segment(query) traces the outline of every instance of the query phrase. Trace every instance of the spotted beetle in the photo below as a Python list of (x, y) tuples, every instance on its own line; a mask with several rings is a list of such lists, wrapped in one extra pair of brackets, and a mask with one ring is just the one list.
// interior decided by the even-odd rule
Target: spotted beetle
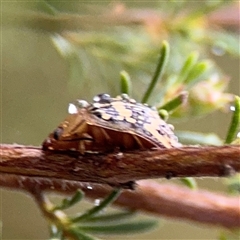
[(138, 103), (126, 94), (123, 94), (114, 98), (107, 94), (99, 94), (94, 97), (92, 104), (82, 100), (78, 100), (74, 103), (69, 104), (68, 116), (43, 143), (43, 150), (70, 150), (79, 151), (82, 155), (86, 152), (96, 153), (109, 152), (114, 151), (118, 149), (122, 151), (127, 150), (177, 147), (181, 146), (173, 132), (173, 126), (167, 123), (159, 117), (157, 110), (145, 104)]

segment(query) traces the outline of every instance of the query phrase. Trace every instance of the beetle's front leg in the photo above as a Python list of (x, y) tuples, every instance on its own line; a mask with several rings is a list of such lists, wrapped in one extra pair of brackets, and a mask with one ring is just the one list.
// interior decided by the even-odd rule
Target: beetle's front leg
[(92, 136), (87, 133), (85, 133), (81, 134), (81, 135), (78, 147), (78, 150), (83, 156), (86, 151), (88, 145), (89, 145), (90, 143), (91, 145), (94, 140)]

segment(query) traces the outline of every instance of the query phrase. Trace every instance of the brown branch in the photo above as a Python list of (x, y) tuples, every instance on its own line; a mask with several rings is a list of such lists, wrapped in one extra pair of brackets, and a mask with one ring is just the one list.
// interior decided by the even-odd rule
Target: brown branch
[(43, 151), (38, 147), (14, 145), (0, 145), (0, 173), (12, 173), (25, 176), (55, 178), (85, 182), (104, 183), (116, 186), (122, 186), (126, 183), (137, 180), (153, 178), (163, 178), (181, 177), (226, 176), (232, 173), (240, 171), (240, 149), (239, 145), (214, 146), (202, 147), (195, 147), (191, 146), (179, 148), (163, 149), (151, 151), (138, 151), (125, 153), (97, 154), (91, 154), (81, 155), (74, 151), (61, 152)]
[[(138, 181), (138, 188), (134, 191), (125, 190), (116, 201), (115, 205), (143, 211), (143, 212), (161, 217), (163, 216), (171, 218), (188, 220), (208, 224), (218, 225), (229, 228), (233, 228), (240, 227), (240, 214), (239, 197), (230, 197), (202, 190), (194, 191), (185, 187), (168, 184), (160, 184), (150, 180)], [(40, 178), (34, 177), (19, 176), (12, 174), (4, 174), (6, 173), (0, 175), (0, 186), (20, 190), (30, 191), (37, 188), (41, 191), (53, 191), (66, 194), (72, 194), (78, 189), (82, 189), (88, 198), (94, 199), (104, 197), (111, 192), (111, 188), (106, 185), (86, 183), (65, 180), (53, 179)]]
[(214, 24), (225, 27), (233, 27), (237, 29), (240, 29), (240, 24), (239, 20), (240, 14), (240, 7), (239, 2), (236, 2), (232, 4), (221, 9), (219, 9), (213, 12), (208, 16), (208, 20), (210, 24)]

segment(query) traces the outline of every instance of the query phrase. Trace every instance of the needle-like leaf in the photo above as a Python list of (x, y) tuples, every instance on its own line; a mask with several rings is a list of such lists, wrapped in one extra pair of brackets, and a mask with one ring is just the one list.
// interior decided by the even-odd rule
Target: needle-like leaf
[(125, 93), (129, 95), (133, 94), (132, 93), (132, 84), (131, 79), (129, 75), (126, 71), (121, 71), (120, 74), (120, 87), (121, 93)]
[(240, 125), (240, 97), (236, 96), (235, 97), (235, 102), (233, 108), (233, 114), (230, 126), (228, 132), (225, 142), (226, 144), (230, 144), (236, 137), (236, 134), (238, 129)]
[(123, 223), (111, 225), (105, 225), (107, 224), (101, 225), (96, 225), (98, 226), (92, 225), (89, 226), (85, 225), (79, 227), (77, 228), (81, 231), (92, 233), (96, 233), (113, 234), (120, 234), (133, 233), (137, 233), (151, 229), (157, 226), (158, 221), (154, 220), (141, 220), (143, 221), (131, 222)]
[(148, 101), (150, 96), (153, 91), (153, 90), (157, 83), (161, 78), (161, 75), (162, 77), (166, 65), (168, 60), (170, 47), (167, 41), (163, 41), (161, 50), (160, 51), (160, 56), (155, 72), (151, 81), (142, 99), (142, 103), (146, 103)]
[(96, 215), (101, 211), (115, 200), (119, 195), (121, 191), (121, 189), (119, 188), (117, 188), (113, 190), (99, 205), (92, 208), (87, 211), (83, 214), (79, 216), (72, 219), (73, 222), (77, 222), (82, 221), (86, 219), (90, 218)]

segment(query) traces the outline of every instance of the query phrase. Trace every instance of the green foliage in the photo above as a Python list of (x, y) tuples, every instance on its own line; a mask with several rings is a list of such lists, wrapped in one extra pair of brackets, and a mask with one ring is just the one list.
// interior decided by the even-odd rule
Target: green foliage
[(237, 132), (240, 126), (240, 97), (236, 96), (235, 97), (235, 103), (233, 107), (233, 114), (232, 119), (228, 132), (225, 142), (225, 143), (229, 144), (233, 142), (233, 141), (236, 137)]
[(173, 111), (178, 107), (185, 103), (186, 102), (188, 97), (188, 92), (186, 91), (181, 92), (178, 96), (177, 96), (162, 105), (163, 106), (158, 107), (158, 110), (164, 109), (169, 112)]
[(136, 221), (128, 220), (135, 215), (135, 212), (130, 210), (128, 211), (104, 213), (107, 207), (113, 202), (114, 202), (121, 192), (121, 189), (114, 189), (111, 193), (96, 206), (94, 206), (82, 214), (77, 216), (70, 217), (66, 215), (63, 211), (76, 204), (81, 200), (84, 194), (80, 191), (77, 191), (73, 197), (67, 199), (63, 199), (61, 205), (51, 206), (48, 199), (39, 203), (45, 214), (51, 221), (51, 225), (50, 229), (51, 239), (68, 239), (69, 235), (73, 239), (80, 240), (84, 239), (89, 240), (95, 240), (99, 239), (89, 234), (125, 234), (140, 233), (138, 232), (149, 230), (156, 226), (157, 221), (152, 219), (146, 220)]
[(158, 109), (158, 113), (160, 117), (161, 118), (165, 121), (167, 121), (169, 117), (169, 114), (167, 110), (163, 109)]
[(113, 225), (107, 224), (100, 225), (96, 226), (89, 226), (85, 225), (78, 228), (80, 231), (84, 231), (92, 233), (112, 234), (124, 234), (135, 233), (133, 232), (139, 233), (150, 229), (154, 227), (155, 227), (157, 222), (154, 220), (141, 220), (143, 221), (133, 222), (121, 223)]
[(72, 197), (63, 199), (61, 204), (60, 205), (56, 205), (52, 210), (52, 211), (59, 210), (63, 210), (68, 208), (74, 205), (83, 199), (84, 195), (84, 193), (82, 191), (78, 190)]
[(182, 83), (188, 85), (188, 89), (189, 88), (197, 83), (198, 80), (199, 82), (200, 76), (201, 76), (206, 72), (209, 67), (210, 63), (209, 63), (205, 61), (201, 61), (201, 62), (196, 63), (191, 70), (187, 76), (184, 82)]
[(221, 240), (235, 240), (239, 239), (240, 234), (240, 230), (238, 229), (234, 230), (233, 230), (222, 232), (221, 232), (218, 239)]
[(189, 74), (193, 67), (194, 66), (196, 65), (199, 55), (197, 52), (192, 52), (187, 58), (184, 63), (180, 71), (179, 72), (178, 76), (177, 83), (187, 82), (187, 79)]
[[(107, 91), (114, 95), (118, 94), (118, 88), (113, 79), (117, 78), (116, 74), (123, 69), (127, 71), (131, 77), (134, 84), (141, 91), (133, 92), (134, 97), (140, 101), (143, 95), (147, 94), (146, 86), (155, 89), (150, 104), (161, 105), (169, 99), (159, 102), (163, 97), (167, 98), (163, 93), (169, 82), (174, 81), (176, 85), (185, 82), (189, 87), (204, 79), (208, 82), (212, 78), (211, 74), (203, 75), (210, 66), (211, 71), (218, 75), (219, 82), (225, 81), (213, 58), (210, 64), (204, 60), (197, 63), (198, 54), (203, 59), (208, 57), (207, 50), (211, 47), (214, 54), (219, 55), (226, 53), (239, 57), (239, 35), (209, 23), (208, 14), (221, 7), (234, 1), (202, 1), (201, 3), (185, 1), (179, 1), (148, 3), (134, 3), (127, 2), (108, 5), (104, 2), (87, 1), (75, 1), (68, 4), (61, 2), (41, 0), (28, 5), (18, 2), (17, 8), (7, 13), (4, 23), (15, 24), (21, 28), (26, 28), (52, 35), (53, 43), (69, 67), (68, 91), (75, 93), (83, 84), (88, 90), (88, 95), (92, 96), (99, 92)], [(157, 61), (160, 45), (165, 38), (172, 45), (171, 56), (168, 60), (168, 64), (161, 82), (148, 84), (152, 76), (154, 63)], [(208, 109), (204, 105), (200, 112), (194, 111), (195, 106), (191, 106), (180, 113), (187, 116), (194, 114), (199, 116), (203, 111), (208, 112), (221, 108), (231, 100), (223, 94), (221, 106), (215, 105)], [(149, 15), (144, 15), (137, 9), (143, 7), (150, 7)], [(25, 7), (29, 10), (23, 14), (21, 10)], [(148, 22), (149, 17), (153, 17), (156, 21)], [(180, 117), (179, 113), (175, 113), (172, 117)], [(187, 60), (186, 56), (192, 52)], [(149, 98), (145, 96), (144, 102)], [(179, 94), (171, 93), (175, 96)]]
[(240, 173), (236, 174), (233, 176), (225, 180), (225, 184), (227, 185), (228, 191), (232, 194), (240, 194), (240, 174), (238, 174)]
[(93, 216), (84, 219), (84, 222), (102, 222), (100, 223), (109, 222), (119, 222), (126, 219), (129, 219), (129, 217), (133, 217), (134, 216), (136, 212), (131, 210), (127, 211), (112, 213), (108, 214), (110, 213), (102, 214), (97, 216)]
[(123, 93), (128, 94), (130, 97), (132, 94), (132, 84), (129, 74), (125, 71), (121, 71), (120, 74), (120, 92)]
[(84, 221), (86, 219), (87, 219), (91, 218), (97, 214), (109, 205), (118, 197), (121, 192), (121, 190), (119, 189), (114, 189), (109, 196), (106, 197), (99, 205), (92, 208), (88, 211), (81, 215), (73, 218), (72, 220), (73, 222), (77, 222)]
[(156, 86), (157, 82), (161, 77), (162, 75), (168, 60), (169, 54), (169, 46), (168, 42), (164, 41), (163, 41), (161, 50), (160, 51), (160, 56), (155, 72), (151, 81), (142, 99), (142, 103), (146, 103), (148, 100), (150, 96), (153, 91), (154, 87)]
[(188, 187), (194, 190), (197, 189), (197, 183), (195, 179), (191, 177), (184, 177), (186, 178), (182, 178), (180, 179), (183, 184)]

